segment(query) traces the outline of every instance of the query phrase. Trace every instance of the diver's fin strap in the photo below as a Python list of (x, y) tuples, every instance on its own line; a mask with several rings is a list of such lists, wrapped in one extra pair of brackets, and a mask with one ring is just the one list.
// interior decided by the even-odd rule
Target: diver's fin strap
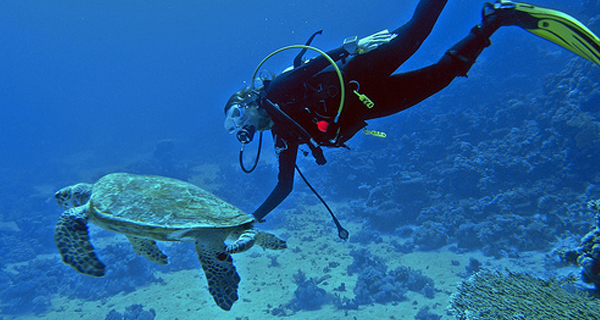
[[(303, 64), (303, 57), (307, 50), (306, 48), (303, 48), (300, 52), (295, 58), (293, 64), (294, 68), (296, 68)], [(310, 46), (314, 38), (318, 35), (322, 34), (323, 30), (319, 30), (311, 35), (305, 44), (305, 46)]]
[(485, 48), (491, 45), (491, 42), (488, 37), (481, 33), (481, 31), (478, 26), (475, 26), (468, 35), (449, 49), (446, 53), (449, 56), (459, 61), (461, 65), (457, 71), (458, 75), (466, 77), (469, 70), (476, 61), (477, 58)]
[(582, 57), (600, 65), (600, 39), (594, 33), (578, 20), (571, 16), (561, 11), (539, 7), (523, 3), (515, 3), (515, 10), (527, 14), (530, 18), (528, 22), (524, 19), (523, 24), (516, 23), (517, 25), (539, 37), (546, 39)]

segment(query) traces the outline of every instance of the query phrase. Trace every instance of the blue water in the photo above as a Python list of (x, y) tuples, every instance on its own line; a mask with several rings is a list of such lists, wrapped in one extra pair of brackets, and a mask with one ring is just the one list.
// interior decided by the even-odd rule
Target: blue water
[[(75, 1), (55, 2), (9, 1), (2, 13), (1, 99), (2, 113), (2, 168), (20, 169), (28, 167), (27, 185), (45, 175), (45, 181), (56, 181), (49, 171), (61, 170), (63, 159), (82, 153), (90, 153), (89, 165), (120, 165), (124, 156), (151, 150), (159, 139), (177, 139), (194, 145), (198, 152), (209, 149), (227, 157), (236, 144), (222, 129), (222, 107), (229, 95), (247, 82), (257, 63), (272, 50), (288, 44), (301, 43), (314, 31), (324, 29), (324, 35), (314, 44), (324, 48), (332, 48), (347, 36), (356, 34), (363, 36), (384, 28), (392, 28), (410, 17), (416, 1), (391, 2), (377, 1), (369, 5), (344, 1), (327, 3), (262, 2), (258, 4), (202, 3), (183, 1), (172, 4), (159, 1), (139, 2), (105, 2), (83, 3)], [(479, 18), (480, 1), (462, 1), (449, 4), (430, 39), (408, 67), (436, 61), (446, 48), (462, 37)], [(524, 55), (500, 60), (501, 64), (528, 65), (518, 60), (535, 55)], [(284, 63), (272, 66), (276, 72), (288, 66)], [(497, 45), (489, 51), (502, 50)], [(456, 18), (464, 15), (470, 19)]]
[[(339, 46), (344, 38), (352, 35), (365, 36), (386, 28), (392, 29), (409, 19), (418, 1), (240, 1), (3, 1), (0, 18), (0, 222), (18, 226), (19, 233), (8, 227), (0, 230), (3, 262), (25, 262), (39, 254), (56, 253), (51, 233), (60, 211), (51, 200), (54, 190), (84, 180), (89, 183), (106, 173), (117, 171), (168, 175), (189, 180), (198, 166), (217, 165), (220, 171), (211, 191), (248, 211), (254, 210), (274, 187), (276, 174), (272, 146), (267, 138), (258, 172), (248, 177), (237, 168), (238, 141), (223, 129), (223, 107), (231, 93), (246, 85), (259, 61), (274, 50), (287, 45), (303, 43), (315, 30), (325, 30), (312, 44), (325, 50)], [(382, 141), (359, 134), (348, 144), (354, 151), (336, 150), (325, 151), (330, 163), (318, 168), (310, 158), (298, 160), (327, 200), (358, 200), (356, 216), (345, 216), (346, 221), (368, 219), (376, 232), (390, 232), (404, 226), (402, 220), (419, 227), (437, 208), (450, 214), (461, 200), (487, 207), (494, 205), (493, 199), (507, 199), (505, 193), (520, 186), (530, 191), (508, 200), (492, 213), (508, 214), (515, 204), (534, 203), (517, 213), (528, 224), (535, 214), (547, 214), (538, 202), (545, 193), (571, 203), (600, 196), (595, 186), (600, 180), (595, 158), (598, 144), (598, 100), (572, 102), (572, 108), (586, 114), (589, 124), (574, 124), (555, 115), (565, 96), (549, 96), (547, 84), (574, 59), (592, 82), (579, 94), (591, 97), (599, 76), (598, 67), (583, 63), (583, 59), (517, 28), (503, 28), (492, 37), (493, 45), (483, 53), (467, 79), (457, 79), (450, 87), (418, 106), (389, 118), (370, 122), (370, 129), (386, 131), (388, 138)], [(415, 69), (437, 61), (449, 47), (464, 36), (480, 20), (481, 0), (450, 1), (426, 44), (400, 70)], [(535, 3), (563, 10), (586, 22), (600, 11), (585, 1), (539, 1)], [(285, 53), (269, 62), (266, 68), (278, 73), (291, 64), (294, 53)], [(270, 227), (286, 227), (277, 223), (288, 209), (301, 206), (293, 196), (274, 212)], [(392, 212), (382, 213), (384, 221), (394, 221), (391, 226), (368, 216), (382, 209), (369, 200), (394, 201)], [(540, 172), (518, 168), (524, 163), (534, 161), (533, 152), (562, 159), (539, 163)], [(396, 183), (418, 175), (426, 181), (423, 188), (407, 187)], [(507, 133), (517, 127), (521, 133), (534, 126), (538, 131), (517, 139)], [(580, 236), (591, 227), (584, 218), (572, 232)], [(460, 240), (461, 235), (449, 230), (446, 245)], [(554, 146), (546, 134), (549, 130), (561, 131)], [(508, 108), (510, 99), (525, 101), (526, 107)], [(161, 141), (169, 146), (165, 156), (155, 155)], [(456, 166), (458, 155), (469, 159), (468, 166)], [(459, 136), (471, 146), (459, 147), (454, 136)], [(379, 185), (389, 193), (365, 192)], [(23, 241), (28, 244), (17, 250), (9, 244)], [(468, 250), (480, 249), (481, 243), (463, 245)], [(495, 164), (526, 158), (512, 166)], [(535, 243), (516, 248), (536, 249)], [(486, 209), (472, 209), (483, 214), (492, 214)], [(298, 180), (295, 188), (307, 192)], [(4, 302), (16, 298), (4, 293)], [(492, 150), (490, 145), (509, 144)], [(563, 78), (577, 77), (567, 72)], [(466, 219), (477, 224), (484, 220)], [(494, 174), (485, 173), (492, 166)]]

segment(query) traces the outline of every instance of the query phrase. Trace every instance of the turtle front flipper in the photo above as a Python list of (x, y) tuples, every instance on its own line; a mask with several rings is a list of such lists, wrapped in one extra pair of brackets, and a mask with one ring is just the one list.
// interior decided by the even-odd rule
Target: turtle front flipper
[(221, 308), (226, 311), (230, 310), (234, 302), (238, 300), (238, 296), (237, 291), (240, 278), (233, 264), (233, 261), (230, 255), (223, 251), (216, 250), (213, 248), (205, 246), (200, 243), (196, 242), (195, 247), (197, 253), (202, 267), (205, 273), (209, 291), (217, 305)]
[(105, 265), (99, 261), (89, 240), (87, 221), (82, 214), (84, 209), (81, 207), (66, 210), (60, 217), (57, 223), (54, 234), (54, 238), (58, 250), (62, 257), (63, 262), (83, 274), (95, 277), (102, 277), (105, 273)]
[(168, 259), (166, 255), (164, 255), (158, 247), (155, 241), (136, 237), (132, 236), (127, 236), (136, 254), (140, 255), (157, 264), (164, 265), (168, 264)]
[(277, 250), (282, 250), (287, 248), (287, 245), (285, 241), (278, 238), (274, 235), (265, 232), (259, 231), (258, 232), (256, 239), (256, 244), (264, 248), (264, 249)]
[[(258, 232), (256, 229), (251, 228), (249, 229), (244, 229), (239, 235), (238, 239), (231, 244), (226, 247), (226, 252), (230, 254), (238, 253), (246, 251), (252, 247), (255, 243)], [(234, 232), (234, 235), (238, 233)]]

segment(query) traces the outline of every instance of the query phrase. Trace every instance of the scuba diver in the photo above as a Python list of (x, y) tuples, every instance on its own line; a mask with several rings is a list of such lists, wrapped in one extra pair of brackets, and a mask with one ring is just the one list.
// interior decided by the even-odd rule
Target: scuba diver
[(324, 53), (312, 59), (304, 62), (303, 55), (316, 34), (312, 36), (294, 61), (294, 65), (272, 79), (262, 79), (262, 86), (254, 87), (256, 71), (252, 79), (252, 86), (241, 90), (232, 95), (225, 107), (225, 128), (231, 133), (237, 132), (237, 137), (243, 145), (240, 154), (242, 169), (246, 170), (241, 160), (244, 145), (251, 141), (255, 131), (271, 130), (279, 166), (278, 183), (265, 201), (252, 215), (259, 223), (292, 192), (297, 151), (300, 145), (306, 144), (319, 165), (326, 163), (321, 147), (346, 147), (345, 142), (366, 125), (366, 120), (388, 116), (413, 106), (443, 89), (456, 77), (465, 76), (483, 50), (491, 44), (489, 38), (499, 28), (505, 26), (517, 26), (559, 45), (595, 63), (600, 65), (600, 41), (597, 36), (577, 20), (563, 12), (522, 3), (501, 0), (484, 4), (481, 23), (472, 28), (468, 35), (448, 50), (437, 63), (417, 70), (394, 75), (397, 68), (413, 55), (428, 36), (448, 0), (421, 0), (409, 22), (390, 32), (385, 30), (359, 40), (355, 37), (345, 39), (341, 47)]

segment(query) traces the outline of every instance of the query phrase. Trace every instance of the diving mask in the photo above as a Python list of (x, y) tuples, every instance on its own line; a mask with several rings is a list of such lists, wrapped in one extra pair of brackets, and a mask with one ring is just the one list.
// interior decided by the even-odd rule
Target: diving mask
[(242, 128), (247, 125), (252, 125), (256, 119), (253, 119), (255, 116), (253, 111), (259, 108), (257, 101), (258, 99), (258, 94), (252, 92), (248, 93), (248, 97), (241, 102), (232, 104), (229, 108), (226, 113), (226, 117), (224, 125), (226, 130), (230, 133), (232, 133)]
[(270, 129), (273, 124), (266, 111), (261, 108), (258, 103), (259, 96), (258, 92), (253, 91), (253, 92), (248, 93), (248, 97), (241, 102), (232, 104), (227, 111), (224, 126), (227, 131), (231, 134), (237, 131), (237, 138), (243, 143), (247, 143), (251, 141), (255, 131), (262, 131)]

